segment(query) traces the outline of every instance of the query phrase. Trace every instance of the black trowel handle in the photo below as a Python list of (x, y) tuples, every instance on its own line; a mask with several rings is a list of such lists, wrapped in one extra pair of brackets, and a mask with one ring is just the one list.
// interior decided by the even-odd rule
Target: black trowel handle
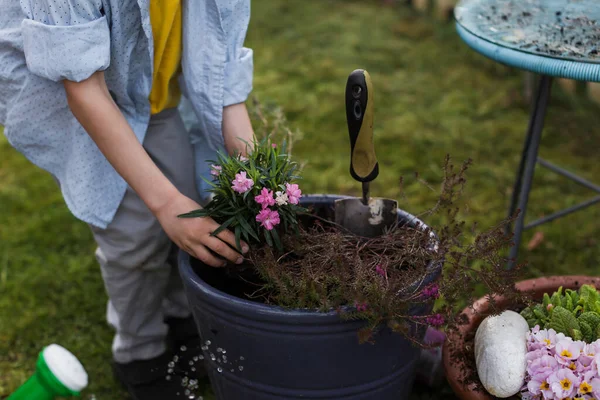
[(373, 137), (373, 119), (374, 115), (373, 90), (370, 76), (366, 70), (359, 69), (352, 72), (348, 78), (345, 95), (347, 120), (351, 145), (351, 157), (350, 172), (353, 178), (358, 181), (364, 183), (372, 181), (378, 176), (379, 169), (374, 148)]

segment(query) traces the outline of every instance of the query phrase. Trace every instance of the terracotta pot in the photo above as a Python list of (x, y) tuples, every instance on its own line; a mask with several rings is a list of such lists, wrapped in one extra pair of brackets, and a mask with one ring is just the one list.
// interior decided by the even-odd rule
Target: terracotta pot
[[(448, 382), (457, 396), (464, 400), (492, 400), (497, 398), (485, 392), (476, 390), (475, 384), (465, 385), (461, 383), (462, 373), (457, 362), (450, 357), (451, 348), (465, 348), (465, 337), (471, 332), (475, 332), (481, 322), (490, 312), (489, 304), (486, 298), (482, 298), (473, 303), (473, 310), (469, 307), (462, 311), (468, 317), (468, 323), (461, 325), (458, 331), (450, 332), (443, 347), (443, 362)], [(530, 293), (534, 299), (542, 299), (544, 293), (552, 293), (560, 287), (576, 290), (582, 285), (587, 284), (600, 288), (600, 278), (587, 276), (553, 276), (522, 281), (516, 284), (517, 290)], [(497, 302), (497, 308), (508, 307), (507, 302), (500, 298)]]

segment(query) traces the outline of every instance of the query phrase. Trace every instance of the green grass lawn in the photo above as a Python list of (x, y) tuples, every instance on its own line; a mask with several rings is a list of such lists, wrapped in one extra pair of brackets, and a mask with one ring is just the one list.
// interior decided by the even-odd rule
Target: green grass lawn
[[(467, 218), (486, 226), (504, 217), (528, 119), (528, 107), (521, 94), (521, 76), (476, 54), (459, 40), (452, 25), (436, 23), (405, 8), (384, 8), (376, 1), (322, 0), (254, 0), (247, 45), (255, 50), (255, 94), (263, 101), (282, 105), (293, 128), (304, 133), (295, 148), (295, 156), (305, 164), (303, 191), (359, 194), (359, 185), (348, 175), (349, 153), (343, 97), (347, 75), (357, 67), (370, 71), (375, 87), (375, 133), (381, 173), (372, 187), (372, 195), (401, 198), (401, 206), (416, 214), (432, 205), (433, 193), (409, 179), (402, 193), (398, 184), (400, 176), (410, 177), (416, 171), (434, 183), (439, 181), (444, 156), (449, 152), (457, 161), (472, 157), (474, 164), (469, 173)], [(13, 150), (2, 136), (0, 143), (0, 398), (9, 394), (31, 374), (40, 348), (54, 341), (72, 350), (83, 361), (92, 379), (84, 399), (117, 400), (126, 398), (113, 381), (109, 366), (112, 332), (104, 321), (106, 296), (93, 253), (94, 245), (88, 227), (70, 216), (52, 179)], [(600, 112), (586, 100), (569, 98), (556, 90), (548, 116), (540, 155), (561, 164), (592, 180), (599, 177)], [(544, 241), (532, 251), (522, 248), (522, 259), (528, 261), (528, 275), (597, 273), (599, 260), (600, 207), (594, 207), (537, 229), (544, 234)], [(537, 170), (528, 216), (541, 216), (588, 198), (591, 193), (542, 169)], [(534, 232), (527, 232), (523, 240), (526, 245)]]

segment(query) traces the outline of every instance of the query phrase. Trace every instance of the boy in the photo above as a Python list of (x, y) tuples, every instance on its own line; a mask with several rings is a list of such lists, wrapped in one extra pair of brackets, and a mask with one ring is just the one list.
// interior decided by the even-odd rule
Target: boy
[[(96, 253), (108, 295), (107, 320), (117, 330), (113, 344), (114, 372), (135, 400), (186, 398), (177, 379), (165, 380), (167, 363), (173, 358), (166, 345), (168, 333), (177, 346), (197, 347), (198, 342), (174, 260), (178, 246), (212, 267), (220, 267), (227, 260), (240, 263), (244, 257), (235, 250), (233, 233), (224, 230), (218, 238), (209, 236), (218, 226), (212, 219), (177, 219), (177, 215), (199, 208), (199, 197), (194, 177), (193, 143), (199, 152), (206, 152), (201, 143), (208, 143), (213, 150), (223, 144), (230, 153), (245, 153), (245, 141), (251, 141), (253, 133), (244, 103), (252, 87), (252, 51), (243, 47), (249, 19), (250, 0), (28, 0), (0, 0), (0, 122), (10, 143), (36, 165), (50, 172), (59, 183), (65, 202), (75, 216), (89, 224), (98, 246)], [(188, 135), (177, 108), (183, 97), (194, 110), (198, 129)]]

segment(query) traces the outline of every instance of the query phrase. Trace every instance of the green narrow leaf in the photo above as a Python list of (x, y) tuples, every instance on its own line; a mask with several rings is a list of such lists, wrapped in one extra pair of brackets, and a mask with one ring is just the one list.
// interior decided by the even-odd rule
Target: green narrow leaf
[(221, 214), (228, 216), (233, 216), (238, 215), (238, 211), (236, 210), (232, 210), (234, 211), (222, 211)]
[[(204, 177), (205, 176), (200, 176), (201, 179), (208, 184), (214, 188), (218, 188), (219, 187), (213, 180), (209, 180)], [(205, 190), (209, 192), (213, 190)]]
[(281, 243), (281, 241), (276, 229), (274, 229), (271, 231), (272, 237), (273, 235), (273, 240), (278, 251), (279, 250), (281, 252), (283, 251), (283, 247)]
[(255, 232), (254, 230), (243, 217), (239, 214), (237, 214), (236, 217), (241, 226), (254, 238), (258, 241), (259, 240), (260, 240), (258, 236)]
[(264, 235), (268, 245), (272, 247), (273, 246), (273, 242), (269, 231), (265, 229), (264, 231)]
[(201, 210), (196, 210), (186, 213), (178, 215), (178, 218), (192, 218), (205, 217), (209, 215), (209, 210), (205, 209), (199, 209)]
[(240, 239), (241, 235), (241, 229), (240, 225), (236, 225), (235, 228), (235, 235), (236, 249), (241, 253), (242, 251)]
[(288, 231), (288, 218), (283, 218), (284, 232), (287, 233)]
[(275, 149), (272, 149), (271, 154), (271, 171), (276, 171), (276, 163), (277, 161), (276, 156)]
[(226, 229), (235, 221), (235, 217), (231, 217), (218, 227), (211, 235), (212, 236), (216, 236), (224, 230)]

